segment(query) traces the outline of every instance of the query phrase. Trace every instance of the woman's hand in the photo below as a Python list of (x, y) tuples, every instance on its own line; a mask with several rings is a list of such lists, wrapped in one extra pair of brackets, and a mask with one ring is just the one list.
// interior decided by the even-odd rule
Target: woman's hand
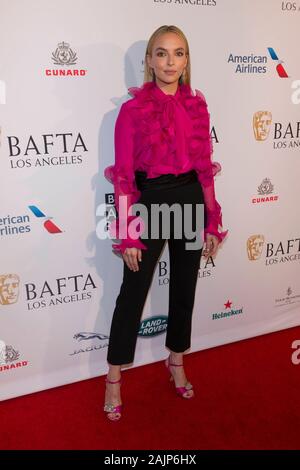
[(207, 258), (216, 254), (219, 243), (220, 243), (218, 238), (214, 235), (207, 233), (206, 237), (206, 241), (204, 244), (202, 255), (205, 258)]
[(138, 271), (139, 269), (138, 261), (142, 261), (142, 250), (137, 248), (131, 247), (133, 248), (126, 248), (122, 256), (128, 267), (130, 269), (134, 271)]

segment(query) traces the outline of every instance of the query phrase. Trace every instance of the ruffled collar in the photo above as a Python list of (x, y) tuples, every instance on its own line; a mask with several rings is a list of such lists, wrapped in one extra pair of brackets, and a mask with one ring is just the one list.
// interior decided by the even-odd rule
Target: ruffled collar
[(152, 85), (151, 90), (153, 94), (153, 96), (160, 100), (165, 101), (170, 100), (174, 100), (178, 101), (179, 98), (181, 94), (181, 84), (178, 84), (178, 86), (175, 94), (168, 94), (163, 91), (157, 84), (156, 82), (149, 82), (153, 84)]
[(183, 172), (187, 161), (187, 153), (198, 168), (204, 171), (211, 166), (210, 158), (212, 147), (212, 143), (209, 133), (209, 118), (206, 101), (202, 93), (196, 89), (194, 94), (189, 84), (180, 83), (175, 95), (167, 94), (160, 89), (154, 81), (146, 82), (140, 87), (129, 87), (128, 92), (134, 97), (129, 102), (129, 108), (136, 130), (135, 148), (137, 166), (141, 155), (143, 168), (147, 167), (151, 176), (151, 169), (157, 165), (163, 165), (167, 168), (175, 168), (176, 173)]

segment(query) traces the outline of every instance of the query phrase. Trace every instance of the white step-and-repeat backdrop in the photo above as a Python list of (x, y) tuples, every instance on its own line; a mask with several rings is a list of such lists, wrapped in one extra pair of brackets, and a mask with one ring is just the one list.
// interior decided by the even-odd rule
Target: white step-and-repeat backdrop
[[(107, 369), (106, 358), (110, 323), (122, 276), (122, 260), (111, 250), (112, 240), (97, 238), (97, 230), (114, 218), (113, 187), (103, 176), (103, 169), (114, 162), (113, 134), (115, 121), (121, 104), (130, 98), (127, 87), (142, 85), (146, 41), (155, 29), (164, 24), (175, 24), (183, 30), (189, 40), (192, 66), (192, 87), (200, 89), (206, 97), (210, 111), (215, 160), (221, 163), (222, 171), (215, 179), (217, 197), (222, 207), (224, 227), (229, 233), (216, 258), (201, 262), (193, 319), (192, 352), (290, 327), (300, 324), (300, 291), (299, 276), (300, 242), (299, 205), (300, 195), (300, 78), (299, 43), (300, 1), (264, 0), (44, 0), (1, 0), (0, 37), (0, 175), (0, 399), (5, 399), (105, 374)], [(169, 261), (167, 245), (156, 271), (143, 313), (136, 352), (135, 366), (160, 360), (167, 355), (164, 345), (167, 322)], [(103, 203), (107, 211), (107, 221), (102, 216)]]

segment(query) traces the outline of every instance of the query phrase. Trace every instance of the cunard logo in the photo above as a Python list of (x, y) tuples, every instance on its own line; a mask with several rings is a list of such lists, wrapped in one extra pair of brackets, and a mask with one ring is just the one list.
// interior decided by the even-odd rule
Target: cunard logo
[(20, 353), (17, 351), (11, 346), (6, 346), (4, 350), (3, 352), (2, 350), (2, 364), (4, 358), (5, 363), (11, 363), (18, 360), (20, 356)]
[(77, 57), (75, 52), (70, 48), (70, 44), (64, 42), (60, 43), (59, 43), (57, 48), (56, 48), (55, 52), (52, 53), (52, 61), (53, 59), (55, 65), (72, 65), (76, 64)]
[(52, 53), (51, 58), (55, 66), (63, 67), (64, 68), (50, 69), (46, 69), (45, 72), (47, 76), (85, 76), (88, 70), (84, 69), (79, 69), (69, 68), (74, 65), (75, 65), (78, 59), (75, 51), (71, 48), (69, 43), (63, 41), (57, 45), (56, 49)]
[(18, 361), (20, 357), (20, 353), (10, 345), (6, 345), (3, 341), (0, 340), (0, 372), (17, 368), (23, 367), (28, 365), (28, 361)]
[(262, 182), (258, 187), (257, 190), (257, 194), (262, 197), (253, 197), (252, 199), (252, 203), (256, 203), (272, 202), (277, 201), (279, 197), (278, 195), (274, 195), (270, 196), (274, 191), (274, 186), (269, 178), (265, 178)]
[(271, 183), (270, 179), (267, 178), (266, 177), (258, 188), (258, 194), (263, 195), (267, 194), (271, 194), (273, 192), (274, 188), (273, 184)]

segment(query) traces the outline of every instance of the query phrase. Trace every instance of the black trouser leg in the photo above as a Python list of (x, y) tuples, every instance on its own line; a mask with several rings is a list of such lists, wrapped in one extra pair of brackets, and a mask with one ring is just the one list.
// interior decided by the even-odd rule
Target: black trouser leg
[[(191, 340), (192, 317), (196, 287), (202, 251), (202, 245), (200, 249), (200, 240), (198, 240), (198, 244), (192, 243), (197, 241), (195, 234), (200, 235), (199, 224), (197, 227), (197, 222), (199, 222), (199, 215), (196, 211), (196, 203), (203, 203), (203, 193), (201, 185), (198, 182), (184, 187), (184, 191), (180, 191), (177, 195), (183, 210), (184, 204), (192, 204), (192, 215), (187, 228), (182, 221), (182, 237), (176, 239), (173, 232), (168, 242), (169, 246), (170, 272), (169, 277), (169, 299), (168, 322), (167, 332), (165, 345), (172, 351), (180, 353), (190, 348)], [(192, 237), (194, 234), (194, 238), (189, 239), (188, 236)]]
[(117, 298), (111, 326), (107, 358), (108, 362), (113, 365), (129, 364), (133, 362), (140, 321), (147, 296), (150, 287), (157, 262), (161, 254), (166, 241), (162, 239), (142, 239), (143, 243), (147, 246), (148, 250), (142, 250), (142, 260), (139, 264), (139, 271), (135, 272), (129, 269), (124, 260), (123, 275), (123, 281)]
[(202, 249), (194, 250), (186, 250), (185, 245), (185, 241), (181, 239), (174, 240), (170, 239), (169, 242), (170, 267), (169, 284), (169, 300), (168, 323), (166, 340), (165, 344), (171, 351), (178, 352), (183, 352), (190, 347), (192, 316), (195, 294)]

